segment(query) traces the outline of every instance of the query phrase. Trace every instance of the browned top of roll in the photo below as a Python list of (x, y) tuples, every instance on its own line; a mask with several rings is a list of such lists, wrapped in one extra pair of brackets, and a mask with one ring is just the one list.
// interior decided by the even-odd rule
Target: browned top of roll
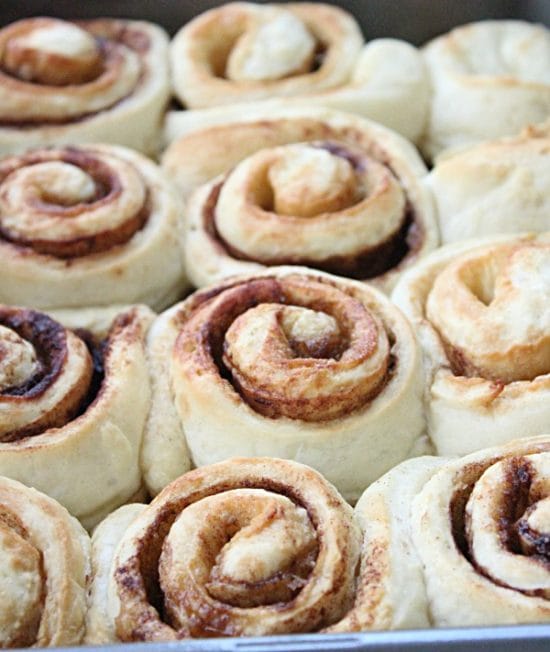
[(0, 306), (0, 405), (2, 409), (0, 416), (0, 442), (18, 441), (41, 433), (50, 428), (61, 427), (81, 413), (93, 398), (100, 382), (101, 374), (99, 347), (94, 345), (92, 335), (87, 336), (88, 343), (45, 314), (29, 309)]
[(122, 641), (171, 640), (189, 637), (231, 636), (308, 631), (314, 631), (340, 618), (350, 605), (359, 550), (359, 532), (353, 522), (351, 509), (320, 475), (308, 467), (286, 460), (259, 458), (236, 458), (190, 472), (169, 485), (127, 530), (119, 547), (114, 565), (114, 585), (121, 607), (116, 623), (117, 637)]
[(272, 418), (285, 417), (307, 421), (324, 421), (347, 415), (368, 403), (383, 389), (391, 372), (391, 363), (389, 336), (376, 313), (357, 297), (321, 278), (312, 278), (298, 274), (279, 277), (252, 278), (200, 293), (189, 307), (174, 349), (178, 368), (187, 376), (207, 373), (232, 386), (253, 410)]
[(107, 19), (73, 22), (50, 18), (30, 18), (18, 21), (0, 30), (0, 122), (4, 126), (23, 127), (46, 123), (61, 124), (81, 119), (90, 114), (110, 108), (130, 95), (139, 84), (143, 74), (141, 57), (149, 49), (149, 37), (138, 25), (119, 20)]
[(100, 253), (127, 242), (145, 224), (149, 211), (147, 186), (136, 166), (118, 154), (116, 148), (90, 148), (67, 147), (56, 149), (38, 149), (0, 161), (0, 238), (35, 252), (65, 259)]

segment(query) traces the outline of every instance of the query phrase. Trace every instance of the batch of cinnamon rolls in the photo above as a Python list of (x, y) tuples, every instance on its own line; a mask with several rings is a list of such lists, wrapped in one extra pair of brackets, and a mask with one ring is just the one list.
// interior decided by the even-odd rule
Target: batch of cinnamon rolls
[(307, 3), (276, 5), (237, 2), (208, 11), (182, 27), (172, 40), (155, 24), (115, 19), (70, 22), (52, 18), (24, 19), (0, 31), (0, 647), (49, 646), (211, 637), (549, 622), (550, 618), (550, 31), (543, 26), (515, 21), (487, 21), (460, 27), (420, 48), (391, 38), (366, 42), (354, 18), (336, 6)]

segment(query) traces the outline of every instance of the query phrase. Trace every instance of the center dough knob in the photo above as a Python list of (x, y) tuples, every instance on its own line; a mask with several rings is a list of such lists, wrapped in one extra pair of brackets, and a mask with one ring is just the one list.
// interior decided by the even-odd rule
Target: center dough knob
[(102, 72), (102, 58), (97, 42), (89, 33), (75, 25), (57, 20), (49, 19), (40, 21), (40, 25), (23, 32), (7, 41), (2, 58), (2, 66), (7, 72), (24, 81), (57, 86), (86, 83), (96, 78)]
[(267, 505), (263, 512), (258, 514), (225, 545), (217, 559), (217, 563), (213, 570), (213, 575), (229, 579), (234, 582), (255, 583), (265, 581), (280, 571), (288, 568), (293, 560), (312, 547), (315, 541), (315, 535), (306, 511), (293, 505), (290, 501), (282, 496), (279, 500)]
[(280, 79), (290, 75), (309, 71), (313, 61), (316, 45), (315, 40), (301, 21), (290, 12), (277, 10), (261, 9), (256, 19), (252, 19), (250, 28), (239, 38), (228, 59), (226, 74), (231, 81), (264, 81)]
[(0, 521), (0, 580), (2, 589), (0, 593), (0, 648), (30, 646), (34, 641), (39, 626), (42, 608), (42, 582), (40, 553), (15, 530)]
[(352, 166), (345, 158), (331, 154), (325, 149), (300, 145), (286, 148), (283, 153), (269, 169), (268, 178), (273, 191), (273, 206), (276, 213), (301, 217), (311, 217), (321, 214), (342, 210), (357, 202), (357, 178)]
[(22, 338), (15, 331), (0, 325), (0, 392), (7, 389), (21, 385), (26, 381), (34, 376), (40, 369), (40, 363), (37, 358), (34, 348), (31, 344)]
[(69, 206), (94, 201), (96, 194), (96, 186), (94, 181), (88, 173), (75, 165), (59, 161), (49, 161), (21, 168), (10, 175), (16, 183), (8, 183), (7, 188), (15, 194), (14, 201), (18, 199), (17, 195), (23, 193), (33, 194), (35, 198), (47, 203), (62, 206)]
[(341, 336), (340, 329), (336, 320), (328, 314), (298, 307), (289, 306), (282, 309), (281, 326), (291, 348), (297, 357), (312, 358), (332, 357), (338, 349)]

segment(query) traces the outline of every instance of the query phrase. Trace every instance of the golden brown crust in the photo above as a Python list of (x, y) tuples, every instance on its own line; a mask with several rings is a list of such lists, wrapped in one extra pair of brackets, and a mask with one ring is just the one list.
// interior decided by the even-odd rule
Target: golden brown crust
[(547, 430), (550, 383), (550, 342), (548, 338), (550, 319), (548, 308), (550, 297), (549, 275), (550, 251), (546, 234), (486, 239), (484, 244), (469, 242), (446, 246), (433, 254), (406, 275), (396, 289), (392, 298), (412, 320), (424, 347), (427, 384), (425, 397), (430, 435), (440, 454), (465, 454), (487, 446), (500, 444), (517, 437), (518, 431), (532, 437)]

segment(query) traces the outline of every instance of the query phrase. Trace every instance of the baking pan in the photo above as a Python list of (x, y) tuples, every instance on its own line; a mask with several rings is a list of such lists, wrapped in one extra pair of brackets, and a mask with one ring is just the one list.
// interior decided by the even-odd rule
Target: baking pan
[[(543, 625), (420, 630), (327, 635), (318, 634), (232, 639), (207, 639), (165, 643), (123, 644), (86, 649), (107, 652), (180, 652), (184, 650), (206, 652), (327, 652), (352, 651), (416, 652), (420, 650), (463, 652), (478, 650), (485, 652), (550, 652), (550, 624)], [(361, 25), (367, 40), (379, 37), (395, 37), (419, 44), (457, 25), (471, 21), (495, 18), (513, 18), (538, 22), (550, 27), (550, 0), (326, 0), (338, 5), (353, 13)], [(69, 0), (4, 0), (0, 5), (0, 26), (24, 17), (43, 15), (65, 18), (85, 18), (108, 16), (150, 20), (160, 24), (172, 34), (195, 15), (222, 3), (215, 0), (90, 0), (80, 3)], [(65, 648), (77, 652), (83, 647)]]
[[(326, 0), (338, 5), (353, 13), (361, 25), (366, 38), (392, 37), (405, 39), (418, 45), (435, 36), (459, 24), (471, 21), (493, 18), (512, 18), (523, 19), (550, 25), (550, 0)], [(194, 16), (208, 9), (221, 4), (220, 0), (89, 0), (82, 2), (71, 0), (1, 0), (0, 5), (0, 23), (5, 24), (18, 18), (40, 15), (81, 18), (108, 16), (150, 20), (160, 24), (173, 34), (186, 22)], [(263, 4), (267, 0), (256, 0)]]

